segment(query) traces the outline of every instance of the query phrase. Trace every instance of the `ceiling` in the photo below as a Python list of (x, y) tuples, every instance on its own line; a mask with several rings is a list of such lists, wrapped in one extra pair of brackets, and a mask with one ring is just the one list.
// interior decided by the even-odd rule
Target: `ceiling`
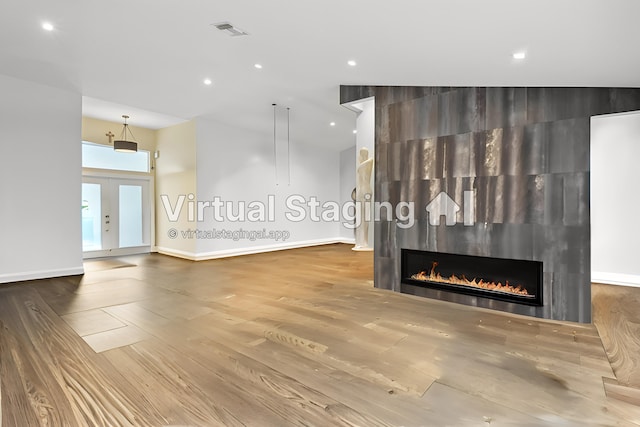
[[(339, 84), (417, 85), (640, 86), (640, 56), (636, 50), (640, 34), (640, 2), (636, 0), (524, 0), (401, 0), (396, 2), (377, 0), (334, 0), (312, 1), (290, 0), (128, 0), (2, 0), (0, 7), (0, 73), (80, 92), (85, 98), (85, 114), (118, 122), (122, 113), (131, 115), (130, 124), (157, 128), (201, 116), (271, 135), (273, 123), (272, 102), (291, 108), (291, 139), (340, 149), (354, 144), (354, 113), (339, 105)], [(250, 34), (243, 37), (230, 37), (210, 24), (228, 21)], [(136, 113), (158, 113), (157, 118), (136, 122)], [(527, 58), (518, 62), (511, 57), (515, 51), (526, 51)], [(48, 33), (41, 28), (42, 21), (50, 21), (56, 29)], [(357, 60), (357, 67), (348, 66), (347, 60)], [(208, 87), (203, 82), (207, 77), (214, 82)]]

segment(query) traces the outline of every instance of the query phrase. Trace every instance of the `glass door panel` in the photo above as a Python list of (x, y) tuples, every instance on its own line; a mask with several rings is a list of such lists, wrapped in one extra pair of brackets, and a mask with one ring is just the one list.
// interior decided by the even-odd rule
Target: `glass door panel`
[(86, 182), (82, 184), (82, 231), (83, 251), (94, 251), (102, 249), (102, 186), (98, 183), (90, 183)]
[(119, 243), (120, 248), (144, 246), (143, 221), (143, 189), (142, 185), (119, 185)]

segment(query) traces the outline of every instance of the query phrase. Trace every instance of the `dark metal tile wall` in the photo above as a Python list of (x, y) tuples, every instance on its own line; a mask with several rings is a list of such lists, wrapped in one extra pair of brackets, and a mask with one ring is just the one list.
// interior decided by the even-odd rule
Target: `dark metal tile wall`
[[(374, 95), (376, 99), (376, 202), (415, 202), (416, 222), (411, 228), (400, 228), (397, 218), (383, 210), (381, 218), (375, 225), (375, 287), (545, 318), (586, 322), (591, 320), (590, 265), (589, 167), (590, 116), (640, 109), (640, 88), (483, 88), (342, 86), (341, 103)], [(400, 248), (542, 261), (544, 265), (544, 307), (530, 307), (416, 287), (400, 283)], [(464, 208), (459, 211), (456, 226), (430, 225), (425, 206), (443, 190), (462, 206), (465, 191), (475, 191), (475, 213), (472, 225), (463, 225)]]

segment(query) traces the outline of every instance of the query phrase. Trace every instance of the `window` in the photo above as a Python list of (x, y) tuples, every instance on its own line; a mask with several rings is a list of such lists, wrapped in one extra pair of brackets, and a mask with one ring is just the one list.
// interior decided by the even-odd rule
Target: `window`
[(135, 153), (125, 153), (114, 151), (112, 146), (96, 144), (84, 141), (82, 143), (82, 167), (89, 168), (116, 170), (148, 173), (150, 170), (149, 163), (150, 155), (149, 151), (139, 150)]

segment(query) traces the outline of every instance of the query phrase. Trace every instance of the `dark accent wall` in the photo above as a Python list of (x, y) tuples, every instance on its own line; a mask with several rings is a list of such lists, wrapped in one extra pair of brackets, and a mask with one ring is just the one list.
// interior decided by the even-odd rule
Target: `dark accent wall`
[[(386, 215), (385, 209), (375, 225), (375, 287), (550, 319), (589, 322), (591, 318), (589, 180), (590, 117), (594, 115), (640, 110), (640, 89), (631, 88), (417, 87), (341, 86), (341, 103), (374, 95), (376, 100), (376, 132), (375, 198), (377, 202), (415, 202), (416, 222), (411, 228), (399, 228), (396, 215)], [(400, 252), (401, 248), (541, 261), (544, 269), (544, 307), (532, 307), (426, 289), (400, 283)], [(447, 192), (458, 204), (463, 205), (465, 191), (475, 191), (475, 212), (472, 226), (463, 225), (463, 209), (459, 210), (456, 226), (430, 225), (425, 206), (442, 191)]]

